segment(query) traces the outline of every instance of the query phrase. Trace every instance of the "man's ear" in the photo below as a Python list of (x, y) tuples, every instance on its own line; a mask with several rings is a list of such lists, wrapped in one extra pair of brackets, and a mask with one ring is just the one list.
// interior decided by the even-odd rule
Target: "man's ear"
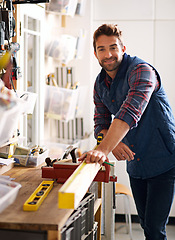
[(123, 46), (122, 50), (123, 52), (124, 54), (126, 50), (126, 46)]

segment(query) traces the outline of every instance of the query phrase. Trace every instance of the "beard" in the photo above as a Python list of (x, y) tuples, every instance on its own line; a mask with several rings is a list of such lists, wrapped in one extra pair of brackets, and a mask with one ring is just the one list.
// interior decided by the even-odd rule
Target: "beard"
[(108, 72), (116, 71), (119, 67), (121, 63), (121, 60), (120, 60), (115, 57), (111, 57), (111, 58), (101, 60), (101, 62), (99, 62), (100, 66), (103, 68), (104, 68), (105, 71)]

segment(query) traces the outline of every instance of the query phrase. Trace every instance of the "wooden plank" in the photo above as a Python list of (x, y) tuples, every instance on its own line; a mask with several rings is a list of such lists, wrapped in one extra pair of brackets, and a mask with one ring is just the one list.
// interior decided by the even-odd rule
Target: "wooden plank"
[(58, 208), (69, 209), (76, 209), (79, 203), (82, 199), (101, 167), (100, 164), (96, 163), (88, 163), (82, 162), (80, 165), (68, 179), (63, 185), (60, 189), (58, 193)]
[(97, 199), (94, 204), (94, 216), (96, 214), (98, 210), (102, 203), (102, 199)]
[(98, 198), (102, 198), (102, 182), (98, 182)]
[(102, 205), (100, 205), (95, 215), (95, 221), (98, 222), (97, 237), (98, 240), (101, 240), (101, 221), (102, 209)]
[(95, 221), (99, 222), (98, 223), (97, 235), (97, 239), (100, 240), (101, 240), (101, 226), (102, 210), (102, 182), (98, 182), (98, 198), (100, 198), (96, 200), (99, 200), (96, 202), (100, 202), (98, 201), (101, 200), (101, 204), (99, 204), (99, 206), (95, 212), (94, 211), (95, 215)]

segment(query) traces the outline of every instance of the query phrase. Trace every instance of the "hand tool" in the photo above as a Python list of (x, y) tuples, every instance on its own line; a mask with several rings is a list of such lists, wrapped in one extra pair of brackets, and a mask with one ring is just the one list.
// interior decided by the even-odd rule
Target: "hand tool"
[[(54, 162), (52, 166), (46, 166), (42, 167), (42, 176), (43, 178), (47, 178), (56, 179), (58, 183), (64, 183), (58, 194), (58, 207), (61, 208), (75, 208), (77, 205), (79, 199), (83, 196), (84, 192), (86, 192), (89, 186), (89, 181), (105, 182), (107, 183), (110, 181), (115, 182), (117, 181), (117, 177), (110, 176), (110, 167), (108, 164), (104, 163), (103, 162), (102, 166), (99, 164), (89, 164), (84, 161), (81, 163), (65, 162), (61, 162), (65, 159), (58, 161)], [(83, 182), (83, 186), (82, 188), (81, 180), (81, 176), (84, 176), (88, 178), (88, 181)], [(68, 152), (67, 150), (63, 157), (67, 157), (69, 150), (70, 152), (73, 148), (70, 147)], [(75, 191), (71, 192), (73, 188)], [(50, 158), (49, 161), (50, 163)]]
[[(97, 144), (95, 148), (94, 149), (98, 148), (97, 147), (101, 142), (104, 136), (103, 133), (99, 133), (97, 139)], [(114, 167), (114, 164), (110, 163), (106, 161), (103, 162), (106, 163), (106, 164)]]
[[(57, 179), (57, 182), (60, 183), (64, 183), (71, 175), (80, 164), (76, 162), (75, 151), (76, 148), (72, 146), (68, 146), (63, 155), (62, 160), (60, 159), (56, 159), (52, 161), (51, 160), (50, 158), (46, 158), (46, 160), (47, 166), (43, 166), (42, 169), (42, 178), (46, 178)], [(111, 163), (110, 163), (107, 161), (103, 163), (103, 166), (97, 174), (95, 178), (94, 177), (94, 181), (103, 182), (107, 182), (112, 181), (116, 182), (117, 181), (117, 177), (113, 178), (113, 176), (110, 176), (110, 167)], [(72, 158), (72, 163), (70, 162), (63, 162), (64, 159), (68, 157), (69, 153), (71, 154)]]
[[(58, 183), (64, 183), (72, 174), (75, 170), (80, 164), (81, 163), (72, 163), (57, 161), (58, 162), (54, 162), (52, 167), (50, 166), (43, 166), (42, 169), (42, 178), (45, 178), (56, 179)], [(104, 163), (103, 164), (104, 167), (99, 171), (94, 179), (94, 181), (100, 182), (104, 182), (109, 183), (107, 182), (112, 181), (116, 182), (117, 181), (117, 177), (113, 178), (113, 176), (110, 176), (110, 167), (108, 164)]]
[(58, 158), (53, 160), (52, 161), (50, 157), (47, 157), (45, 160), (47, 167), (51, 166), (52, 167), (53, 167), (53, 163), (55, 163), (55, 162), (63, 160), (68, 159), (69, 162), (68, 155), (70, 154), (72, 158), (72, 162), (75, 163), (76, 163), (76, 158), (75, 151), (76, 147), (75, 147), (71, 145), (72, 146), (68, 146), (64, 152), (63, 155), (62, 159), (60, 158)]
[(36, 211), (44, 200), (49, 193), (53, 187), (53, 185), (54, 181), (42, 181), (42, 182), (31, 195), (24, 204), (23, 206), (23, 210), (26, 211)]
[(104, 135), (103, 133), (99, 133), (97, 137), (97, 146), (100, 144), (103, 139)]
[(45, 160), (46, 163), (48, 167), (51, 166), (52, 167), (54, 162), (59, 161), (59, 159), (57, 159), (51, 160), (50, 157), (47, 157)]
[(72, 158), (72, 162), (75, 163), (76, 163), (76, 158), (75, 151), (77, 148), (71, 145), (67, 147), (65, 151), (62, 159), (67, 159), (68, 155), (70, 154)]

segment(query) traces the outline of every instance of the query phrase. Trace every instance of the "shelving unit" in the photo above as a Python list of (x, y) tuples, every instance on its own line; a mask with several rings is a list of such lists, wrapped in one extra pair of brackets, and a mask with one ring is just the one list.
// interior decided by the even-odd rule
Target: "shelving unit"
[[(93, 121), (88, 119), (91, 111), (90, 104), (86, 102), (88, 101), (92, 102), (89, 98), (89, 86), (90, 72), (83, 74), (87, 68), (87, 64), (86, 59), (83, 67), (82, 63), (87, 56), (86, 51), (89, 53), (86, 44), (84, 51), (84, 56), (82, 52), (82, 59), (75, 59), (71, 60), (68, 64), (63, 66), (61, 62), (57, 59), (46, 56), (45, 59), (46, 64), (45, 75), (46, 76), (51, 73), (55, 73), (55, 78), (59, 87), (65, 87), (66, 85), (65, 81), (60, 81), (60, 76), (58, 72), (61, 68), (63, 69), (68, 68), (72, 69), (72, 78), (71, 80), (73, 84), (79, 81), (79, 90), (81, 97), (84, 95), (85, 99), (85, 103), (83, 108), (80, 114), (73, 119), (67, 122), (60, 120), (54, 120), (50, 118), (45, 118), (45, 138), (47, 142), (51, 139), (59, 143), (66, 142), (66, 139), (68, 144), (74, 143), (76, 141), (80, 141), (81, 144), (83, 144), (83, 151), (84, 149), (88, 150), (90, 148), (88, 140), (86, 139), (91, 134), (93, 130)], [(72, 17), (53, 12), (46, 11), (46, 29), (48, 29), (47, 34), (47, 39), (52, 39), (50, 36), (58, 40), (61, 34), (69, 34), (77, 37), (79, 33), (79, 29), (85, 29), (85, 35), (86, 33), (85, 41), (89, 44), (88, 40), (90, 28), (90, 19), (89, 12), (82, 16), (76, 16)], [(88, 8), (90, 3), (89, 1), (85, 1)], [(88, 60), (88, 69), (90, 69), (90, 63)], [(50, 29), (50, 24), (52, 24), (52, 29)], [(87, 142), (87, 147), (88, 148), (84, 147)], [(82, 102), (82, 99), (77, 101)], [(46, 42), (46, 46), (49, 41)], [(82, 90), (83, 94), (81, 94)], [(85, 139), (87, 140), (83, 141)]]

